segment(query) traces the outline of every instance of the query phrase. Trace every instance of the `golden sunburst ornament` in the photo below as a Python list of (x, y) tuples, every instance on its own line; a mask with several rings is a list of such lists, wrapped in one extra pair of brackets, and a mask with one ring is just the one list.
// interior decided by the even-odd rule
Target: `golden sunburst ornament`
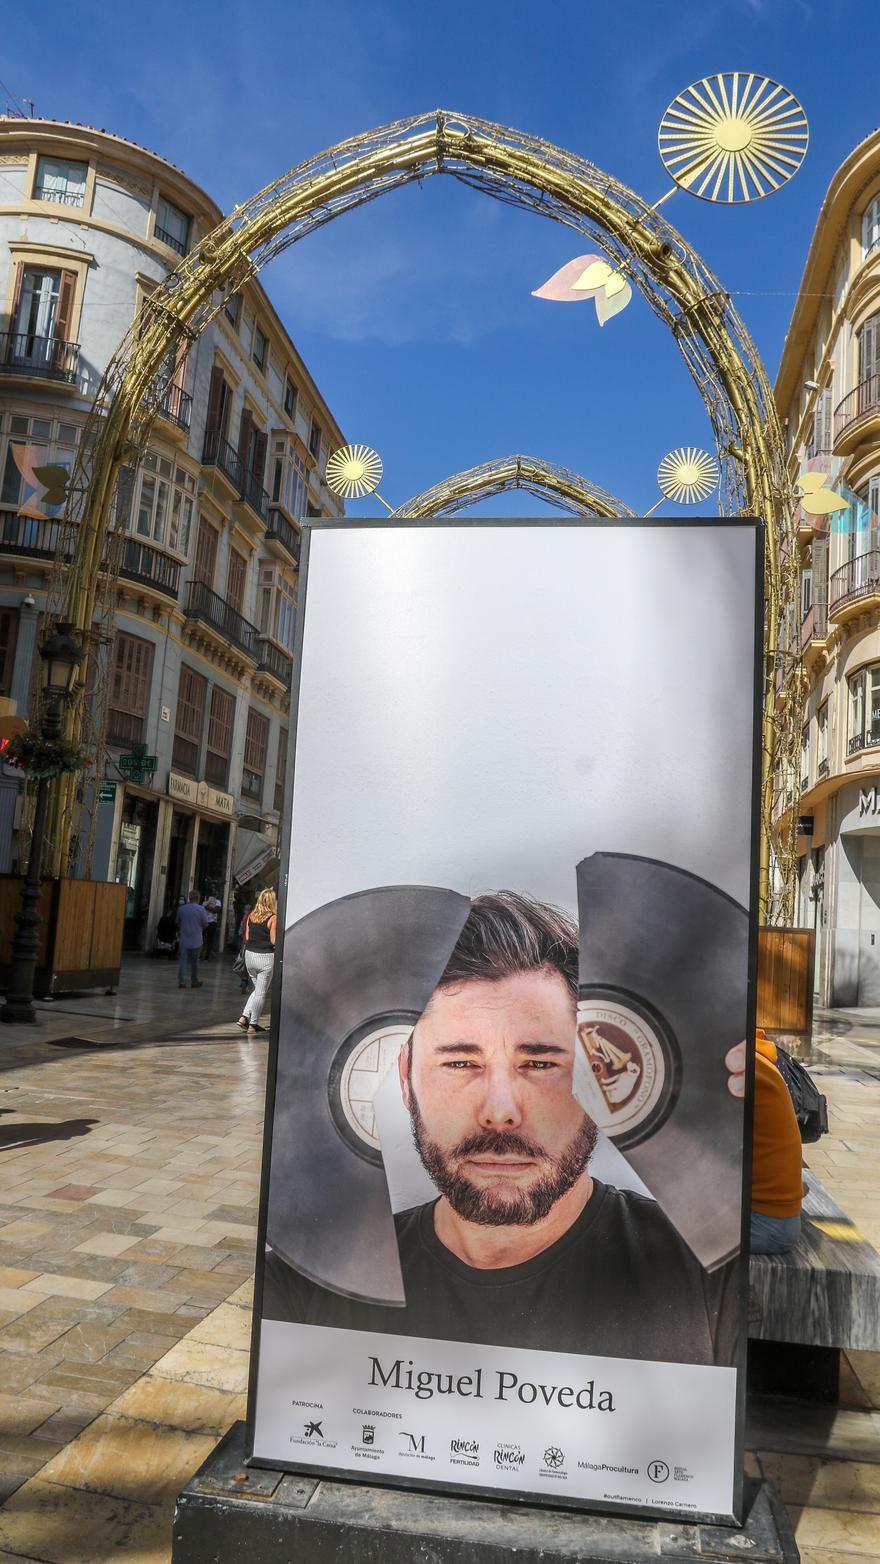
[(660, 123), (658, 138), (660, 155), (666, 169), (677, 186), (707, 201), (739, 204), (766, 197), (780, 189), (800, 168), (809, 144), (809, 125), (802, 105), (788, 89), (768, 77), (742, 72), (727, 72), (704, 78), (682, 91), (667, 108)]
[(657, 480), (664, 498), (679, 504), (691, 505), (702, 501), (717, 487), (720, 475), (719, 466), (715, 457), (697, 448), (689, 447), (676, 449), (663, 458), (658, 467)]
[(365, 444), (346, 445), (332, 453), (327, 462), (325, 475), (328, 487), (335, 493), (345, 498), (359, 498), (375, 492), (383, 476), (383, 464), (378, 454)]

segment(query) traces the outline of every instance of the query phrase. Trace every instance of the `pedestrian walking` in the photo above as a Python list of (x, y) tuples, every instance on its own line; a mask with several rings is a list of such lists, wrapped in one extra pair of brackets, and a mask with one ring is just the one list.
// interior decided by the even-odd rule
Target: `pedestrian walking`
[(256, 1033), (266, 1030), (260, 1023), (273, 968), (276, 933), (276, 899), (274, 891), (265, 888), (261, 893), (247, 920), (245, 947), (245, 962), (247, 971), (255, 985), (237, 1024), (241, 1030)]
[(199, 957), (201, 952), (204, 932), (208, 922), (208, 914), (199, 901), (199, 892), (192, 890), (188, 902), (178, 907), (177, 924), (179, 935), (178, 983), (180, 988), (187, 988), (186, 973), (189, 965), (192, 988), (200, 988), (202, 984), (199, 979)]
[(210, 960), (217, 950), (220, 925), (219, 921), (222, 910), (222, 903), (213, 892), (209, 892), (203, 900), (203, 905), (208, 917), (208, 921), (205, 928), (204, 945), (204, 961)]

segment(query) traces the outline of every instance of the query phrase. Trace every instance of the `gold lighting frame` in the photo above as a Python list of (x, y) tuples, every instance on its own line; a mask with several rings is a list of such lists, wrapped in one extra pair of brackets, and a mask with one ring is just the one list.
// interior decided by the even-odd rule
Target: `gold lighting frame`
[[(770, 915), (772, 855), (780, 891), (774, 915), (790, 918), (794, 885), (794, 826), (773, 840), (774, 781), (777, 768), (793, 758), (800, 731), (800, 706), (793, 693), (777, 707), (776, 691), (781, 633), (796, 595), (798, 570), (793, 497), (785, 471), (782, 436), (767, 376), (751, 338), (725, 289), (678, 231), (640, 196), (587, 160), (539, 138), (468, 115), (439, 110), (388, 124), (349, 139), (290, 170), (233, 211), (199, 241), (148, 299), (108, 365), (87, 425), (71, 487), (72, 501), (62, 533), (50, 609), (89, 637), (107, 599), (126, 521), (124, 497), (116, 502), (119, 471), (140, 461), (164, 388), (162, 369), (173, 347), (195, 339), (234, 294), (280, 252), (344, 213), (403, 186), (444, 173), (489, 196), (561, 223), (589, 239), (629, 280), (671, 332), (703, 399), (715, 436), (721, 470), (720, 504), (724, 512), (753, 514), (765, 518), (766, 650), (760, 883), (762, 916)], [(77, 824), (69, 782), (56, 788), (53, 828), (56, 873), (65, 861), (62, 845)], [(76, 703), (67, 717), (71, 731), (83, 721)]]
[(422, 518), (455, 514), (470, 505), (513, 490), (525, 490), (567, 514), (611, 518), (633, 517), (637, 514), (617, 498), (578, 473), (535, 457), (517, 454), (494, 459), (452, 475), (410, 499), (393, 513), (396, 518)]

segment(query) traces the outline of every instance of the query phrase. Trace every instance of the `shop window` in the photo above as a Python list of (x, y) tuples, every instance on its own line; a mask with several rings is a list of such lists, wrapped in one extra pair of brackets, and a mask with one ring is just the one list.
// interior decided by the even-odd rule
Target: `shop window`
[(218, 685), (212, 687), (209, 715), (205, 766), (205, 777), (212, 785), (225, 790), (228, 779), (229, 758), (231, 750), (235, 702), (233, 696)]
[(18, 611), (11, 608), (0, 608), (0, 696), (8, 696), (10, 692), (17, 639)]
[(84, 202), (88, 163), (71, 161), (41, 156), (38, 161), (34, 195), (36, 200), (78, 207), (82, 207)]
[(153, 644), (141, 638), (117, 632), (113, 648), (107, 726), (108, 742), (124, 747), (143, 741), (146, 717), (148, 712), (153, 661)]
[(158, 202), (154, 232), (155, 237), (181, 255), (186, 255), (189, 244), (190, 217), (164, 198), (160, 197)]
[(852, 755), (869, 746), (880, 745), (880, 663), (860, 670), (848, 679), (848, 754)]
[(181, 667), (172, 755), (174, 767), (193, 776), (197, 776), (204, 717), (207, 684), (207, 680), (184, 663)]
[(241, 790), (243, 795), (258, 802), (262, 802), (263, 788), (269, 732), (269, 719), (251, 707), (248, 713), (244, 752), (244, 761)]
[(286, 776), (288, 742), (289, 738), (288, 730), (280, 727), (279, 732), (274, 797), (274, 808), (280, 814), (283, 808)]

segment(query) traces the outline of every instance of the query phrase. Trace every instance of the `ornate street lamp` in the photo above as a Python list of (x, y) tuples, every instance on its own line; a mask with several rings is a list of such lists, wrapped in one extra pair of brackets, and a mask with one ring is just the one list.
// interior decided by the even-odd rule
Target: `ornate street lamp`
[[(33, 987), (38, 949), (40, 882), (48, 802), (50, 777), (43, 775), (38, 781), (28, 867), (21, 894), (21, 910), (16, 916), (17, 932), (12, 945), (12, 965), (10, 986), (0, 1020), (9, 1023), (34, 1023), (37, 1018), (33, 1005)], [(43, 704), (41, 722), (41, 736), (50, 742), (58, 739), (61, 730), (62, 706), (72, 694), (82, 656), (82, 650), (71, 625), (59, 621), (53, 633), (40, 647)]]

